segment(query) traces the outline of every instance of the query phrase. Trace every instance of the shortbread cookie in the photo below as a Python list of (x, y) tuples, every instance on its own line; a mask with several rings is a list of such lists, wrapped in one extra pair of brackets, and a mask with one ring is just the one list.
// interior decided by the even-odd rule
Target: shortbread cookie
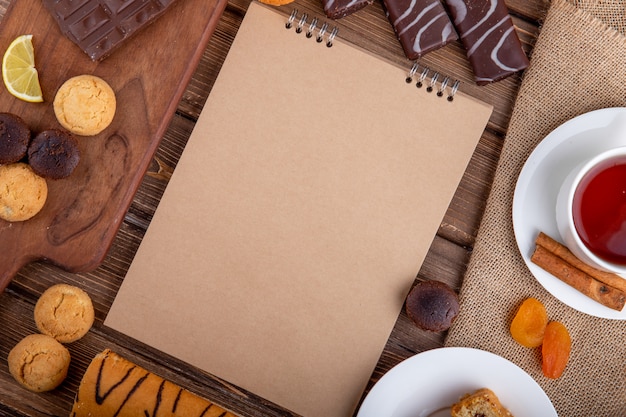
[(94, 310), (92, 302), (88, 294), (80, 288), (65, 284), (57, 284), (47, 289), (40, 297), (35, 306), (34, 313), (35, 322), (40, 332), (50, 336), (62, 343), (71, 343), (83, 337), (90, 329), (94, 321)]
[(116, 109), (116, 98), (113, 90), (106, 81), (98, 77), (90, 75), (80, 75), (69, 79), (57, 91), (53, 104), (54, 111), (58, 121), (67, 130), (78, 135), (89, 136), (97, 135), (110, 125), (114, 117)]
[(60, 385), (67, 375), (70, 362), (70, 353), (61, 343), (49, 336), (40, 334), (32, 334), (22, 339), (8, 354), (8, 364), (10, 373), (19, 384), (32, 391), (37, 392), (49, 391)]
[(0, 165), (0, 218), (12, 222), (28, 220), (37, 214), (43, 207), (47, 198), (48, 190), (46, 180), (35, 173), (29, 165), (20, 162), (14, 164)]

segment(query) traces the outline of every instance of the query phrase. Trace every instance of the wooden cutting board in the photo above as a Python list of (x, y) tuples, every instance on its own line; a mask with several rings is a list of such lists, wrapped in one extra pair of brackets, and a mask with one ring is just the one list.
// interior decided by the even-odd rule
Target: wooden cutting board
[(10, 223), (0, 219), (0, 291), (4, 289), (20, 268), (29, 262), (44, 259), (72, 272), (86, 271), (97, 267), (105, 256), (205, 48), (226, 5), (226, 0), (179, 0), (161, 17), (126, 42), (110, 56), (101, 62), (94, 62), (62, 33), (51, 15), (43, 8), (41, 0), (13, 0), (0, 26), (0, 56), (12, 40), (21, 34), (33, 34), (36, 64), (44, 97), (44, 103), (26, 103), (15, 98), (0, 86), (0, 112), (10, 112), (21, 116), (34, 132), (61, 127), (55, 118), (52, 103), (57, 90), (66, 79), (79, 74), (94, 74), (106, 80), (117, 93), (117, 110), (113, 123), (101, 134), (91, 137), (78, 137), (81, 154), (80, 164), (68, 179), (48, 181), (48, 199), (42, 211), (28, 221)]

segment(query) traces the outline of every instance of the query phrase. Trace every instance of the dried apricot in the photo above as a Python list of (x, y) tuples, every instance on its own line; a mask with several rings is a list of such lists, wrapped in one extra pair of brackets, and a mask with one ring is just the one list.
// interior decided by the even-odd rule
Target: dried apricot
[(555, 379), (561, 376), (565, 368), (568, 361), (571, 349), (571, 339), (567, 329), (561, 322), (552, 321), (547, 326), (545, 332), (542, 349), (542, 370), (544, 375), (549, 378)]
[(540, 346), (544, 338), (544, 334), (548, 321), (547, 313), (543, 304), (538, 300), (534, 298), (527, 298), (520, 306), (514, 318), (511, 323), (510, 332), (514, 340), (526, 347), (532, 348)]

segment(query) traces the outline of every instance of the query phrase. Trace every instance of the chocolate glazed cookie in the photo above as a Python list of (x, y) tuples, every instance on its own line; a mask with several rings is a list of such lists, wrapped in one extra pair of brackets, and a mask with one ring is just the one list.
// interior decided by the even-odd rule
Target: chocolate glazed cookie
[(457, 294), (445, 283), (437, 281), (426, 281), (418, 284), (410, 291), (406, 301), (406, 312), (410, 319), (414, 321), (417, 326), (424, 330), (439, 332), (447, 330), (451, 325), (458, 314), (459, 310), (459, 303)]
[(55, 179), (60, 179), (68, 177), (74, 170), (78, 164), (80, 159), (80, 154), (76, 140), (67, 132), (60, 130), (53, 129), (39, 133), (33, 140), (28, 150), (28, 162), (36, 173), (44, 178)]
[(19, 116), (9, 113), (0, 113), (0, 164), (8, 164), (17, 162), (26, 156), (31, 136), (31, 132), (27, 125)]

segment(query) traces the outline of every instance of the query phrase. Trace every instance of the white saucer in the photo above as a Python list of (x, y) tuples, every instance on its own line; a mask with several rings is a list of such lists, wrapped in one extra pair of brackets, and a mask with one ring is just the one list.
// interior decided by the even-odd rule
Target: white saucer
[(626, 308), (621, 312), (608, 308), (580, 293), (530, 261), (534, 249), (536, 236), (541, 231), (557, 240), (561, 240), (555, 217), (556, 198), (561, 184), (569, 172), (578, 164), (600, 152), (614, 147), (626, 145), (626, 137), (621, 138), (611, 134), (614, 120), (626, 115), (626, 108), (608, 108), (583, 114), (561, 125), (542, 140), (529, 157), (520, 173), (516, 186), (513, 203), (513, 224), (515, 235), (519, 249), (530, 271), (546, 290), (564, 303), (577, 310), (595, 317), (626, 320)]
[(490, 388), (498, 397), (503, 405), (516, 417), (556, 417), (557, 414), (549, 398), (533, 378), (515, 364), (495, 354), (477, 349), (458, 347), (451, 347), (429, 350), (406, 359), (388, 372), (378, 381), (365, 398), (356, 417), (436, 417), (449, 416), (449, 407), (465, 394), (481, 388)]

